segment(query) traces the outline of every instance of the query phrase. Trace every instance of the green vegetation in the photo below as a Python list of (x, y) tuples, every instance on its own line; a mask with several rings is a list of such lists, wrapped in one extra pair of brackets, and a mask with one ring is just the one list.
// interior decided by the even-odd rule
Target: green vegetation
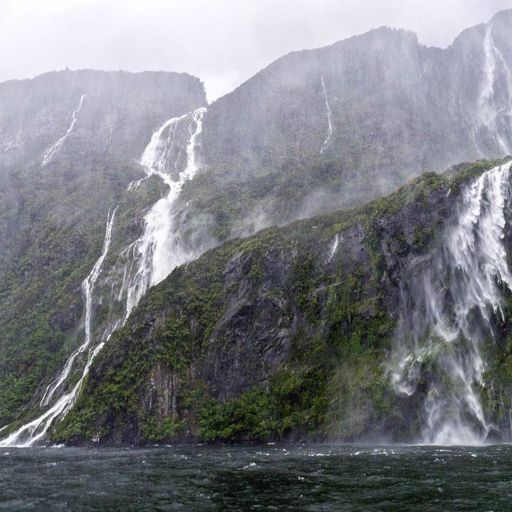
[[(132, 442), (139, 443), (194, 439), (227, 442), (277, 440), (286, 437), (326, 437), (357, 438), (371, 425), (386, 421), (396, 398), (390, 390), (382, 362), (391, 346), (398, 298), (393, 267), (384, 255), (389, 249), (394, 259), (424, 252), (436, 242), (437, 227), (445, 219), (453, 202), (445, 199), (458, 193), (459, 174), (439, 176), (430, 172), (395, 193), (358, 209), (296, 222), (283, 229), (267, 229), (248, 239), (231, 241), (178, 270), (146, 296), (125, 327), (116, 333), (94, 363), (87, 385), (74, 409), (55, 430), (54, 440), (85, 443), (98, 433), (104, 443)], [(328, 256), (335, 233), (353, 240), (330, 261)], [(464, 169), (466, 179), (493, 165), (478, 164)], [(176, 405), (172, 411), (159, 405), (163, 397)], [(152, 384), (156, 370), (166, 378), (158, 384)], [(228, 361), (237, 361), (246, 368), (240, 373)], [(253, 330), (262, 322), (261, 332)]]
[[(383, 419), (393, 403), (380, 363), (390, 346), (394, 325), (393, 278), (386, 262), (385, 251), (406, 258), (409, 253), (426, 251), (435, 243), (438, 226), (448, 211), (451, 200), (440, 203), (440, 198), (455, 197), (461, 183), (495, 164), (481, 162), (441, 176), (428, 172), (393, 194), (357, 209), (293, 223), (283, 229), (268, 229), (251, 238), (231, 241), (176, 271), (163, 283), (151, 291), (123, 329), (115, 333), (96, 361), (75, 409), (56, 429), (54, 439), (83, 442), (98, 435), (107, 442), (160, 442), (186, 438), (213, 441), (269, 440), (292, 436), (323, 436), (357, 437), (365, 427), (364, 418)], [(101, 250), (110, 195), (119, 196), (120, 203), (108, 266), (128, 241), (138, 237), (141, 211), (162, 193), (158, 180), (150, 180), (133, 194), (123, 195), (126, 180), (137, 174), (138, 168), (114, 167), (98, 170), (104, 181), (102, 197), (86, 197), (87, 183), (72, 192), (64, 204), (56, 186), (41, 175), (35, 183), (48, 193), (37, 202), (26, 201), (19, 227), (2, 255), (9, 264), (4, 266), (1, 284), (3, 335), (0, 345), (0, 423), (22, 421), (35, 413), (27, 405), (40, 384), (54, 373), (82, 337), (77, 327), (83, 314), (79, 287)], [(222, 361), (223, 355), (248, 361), (245, 371), (250, 378), (242, 382), (238, 373), (227, 395), (217, 390), (224, 374), (212, 375), (207, 368)], [(171, 394), (175, 410), (160, 410), (161, 389), (149, 383), (157, 367), (177, 385)], [(330, 263), (326, 259), (336, 233), (356, 240), (357, 257), (338, 254)], [(263, 334), (251, 332), (254, 316), (271, 333), (261, 354), (256, 348)], [(108, 319), (110, 304), (103, 304), (94, 311), (98, 328)], [(229, 337), (239, 329), (248, 346)], [(22, 175), (17, 186), (22, 187), (26, 180)], [(80, 215), (72, 208), (80, 203)], [(365, 413), (349, 416), (356, 409)]]
[[(121, 200), (127, 181), (141, 175), (139, 166), (112, 162), (92, 169), (79, 177), (63, 191), (62, 177), (70, 170), (64, 166), (53, 169), (54, 174), (42, 174), (38, 168), (10, 174), (11, 185), (16, 188), (19, 220), (9, 236), (10, 245), (0, 252), (2, 260), (0, 280), (0, 324), (3, 328), (0, 343), (0, 426), (24, 417), (30, 417), (31, 411), (27, 406), (38, 387), (61, 367), (67, 356), (81, 341), (83, 334), (79, 329), (83, 308), (80, 284), (90, 271), (101, 251), (108, 211), (114, 207), (113, 200), (121, 201), (112, 250), (118, 250), (134, 235), (133, 221), (135, 214), (154, 200), (159, 191), (153, 181)], [(8, 228), (0, 222), (0, 231)], [(89, 194), (92, 189), (98, 190), (95, 194)]]

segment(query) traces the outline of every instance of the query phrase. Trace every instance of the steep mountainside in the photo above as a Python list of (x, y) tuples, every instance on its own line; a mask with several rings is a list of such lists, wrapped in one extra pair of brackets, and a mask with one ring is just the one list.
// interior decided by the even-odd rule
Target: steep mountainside
[[(204, 92), (199, 80), (185, 74), (161, 72), (130, 73), (122, 71), (109, 72), (87, 70), (48, 73), (31, 80), (11, 81), (0, 84), (0, 163), (3, 167), (33, 160), (48, 166), (54, 160), (87, 162), (107, 158), (128, 160), (138, 158), (146, 145), (148, 136), (162, 123), (169, 118), (178, 116), (205, 104)], [(61, 139), (66, 136), (65, 145)]]
[(127, 236), (141, 229), (145, 208), (161, 194), (160, 188), (155, 182), (127, 196), (126, 189), (131, 181), (145, 175), (138, 161), (153, 132), (168, 118), (179, 116), (204, 105), (205, 97), (201, 81), (188, 75), (169, 73), (142, 73), (77, 71), (45, 74), (33, 80), (0, 83), (0, 422), (5, 424), (34, 396), (39, 386), (54, 373), (77, 342), (77, 332), (82, 316), (81, 282), (89, 273), (100, 250), (108, 212), (122, 200), (132, 212), (123, 218)]
[(419, 44), (416, 35), (408, 31), (380, 28), (324, 48), (293, 53), (282, 58), (212, 105), (205, 117), (202, 141), (204, 173), (199, 173), (184, 191), (183, 200), (190, 201), (190, 220), (202, 214), (210, 232), (221, 240), (294, 219), (354, 206), (389, 192), (425, 170), (441, 171), (459, 162), (487, 158), (500, 158), (512, 153), (512, 44), (509, 36), (512, 23), (512, 10), (499, 13), (489, 23), (465, 30), (448, 49), (429, 48)]
[[(504, 11), (487, 23), (464, 31), (448, 49), (426, 48), (410, 32), (383, 28), (320, 49), (297, 52), (282, 58), (207, 108), (201, 81), (186, 74), (67, 71), (0, 85), (0, 428), (6, 435), (0, 445), (30, 446), (44, 439), (73, 407), (87, 381), (77, 412), (59, 426), (57, 437), (82, 441), (98, 435), (105, 442), (185, 438), (221, 439), (264, 438), (318, 430), (323, 436), (336, 426), (342, 439), (371, 433), (411, 438), (421, 430), (424, 440), (465, 430), (465, 440), (491, 435), (493, 420), (500, 436), (506, 435), (498, 384), (485, 394), (481, 346), (490, 337), (505, 343), (508, 325), (498, 322), (494, 312), (504, 310), (509, 280), (502, 244), (508, 188), (502, 171), (477, 179), (464, 193), (469, 209), (451, 232), (445, 219), (460, 212), (458, 178), (429, 174), (414, 185), (366, 208), (268, 231), (246, 242), (228, 240), (249, 236), (266, 227), (358, 206), (395, 189), (427, 168), (442, 169), (460, 161), (501, 158), (512, 152), (512, 11)], [(440, 420), (439, 395), (446, 397), (452, 425)], [(476, 256), (474, 235), (491, 241), (495, 256), (484, 247)], [(498, 369), (506, 352), (491, 352), (490, 368)], [(185, 263), (161, 286), (137, 309), (145, 294)], [(345, 417), (354, 403), (362, 406), (361, 418)], [(385, 360), (393, 366), (385, 377), (379, 363)], [(464, 381), (451, 382), (449, 368)], [(447, 317), (432, 305), (444, 303)], [(444, 237), (457, 243), (435, 246)], [(192, 264), (201, 254), (228, 243)], [(448, 351), (442, 340), (456, 340)], [(406, 271), (418, 261), (418, 273)]]
[[(81, 443), (94, 441), (109, 444), (205, 440), (240, 441), (319, 436), (347, 440), (374, 437), (406, 441), (450, 431), (459, 435), (462, 425), (475, 435), (511, 437), (505, 390), (510, 389), (510, 326), (512, 281), (497, 254), (489, 250), (489, 261), (481, 244), (501, 243), (502, 215), (509, 219), (510, 207), (499, 201), (500, 194), (510, 197), (510, 163), (487, 172), (494, 164), (484, 162), (471, 166), (463, 166), (442, 177), (429, 172), (388, 197), (357, 210), (301, 221), (281, 229), (268, 229), (251, 238), (231, 242), (174, 271), (163, 283), (151, 290), (123, 328), (117, 332), (95, 362), (78, 403), (53, 435), (56, 440)], [(458, 274), (461, 263), (445, 261), (437, 276), (429, 276), (432, 287), (440, 280), (457, 290), (472, 285), (476, 305), (469, 304), (465, 323), (487, 310), (493, 335), (479, 322), (485, 344), (476, 351), (476, 338), (465, 339), (464, 321), (451, 326), (459, 329), (464, 383), (448, 367), (458, 361), (453, 342), (436, 346), (443, 313), (434, 318), (422, 300), (423, 289), (413, 287), (413, 278), (424, 279), (428, 270), (436, 271), (436, 258), (450, 254), (451, 239), (466, 258), (481, 258), (468, 274)], [(446, 401), (442, 423), (430, 425), (431, 404)], [(407, 331), (410, 337), (423, 324), (425, 339), (410, 349), (403, 337)], [(472, 364), (483, 351), (486, 355), (486, 374), (474, 375)], [(469, 218), (476, 239), (459, 239)], [(506, 249), (511, 248), (510, 223), (507, 219)], [(474, 218), (468, 217), (466, 208), (479, 207)], [(473, 404), (481, 406), (485, 420), (479, 417)], [(407, 394), (400, 388), (407, 382), (411, 389)], [(451, 411), (450, 397), (458, 406)], [(435, 397), (443, 384), (447, 390)], [(468, 202), (475, 190), (480, 192)]]

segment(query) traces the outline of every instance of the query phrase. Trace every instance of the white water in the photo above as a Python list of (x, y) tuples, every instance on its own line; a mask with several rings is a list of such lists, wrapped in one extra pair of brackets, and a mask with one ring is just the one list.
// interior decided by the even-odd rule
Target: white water
[(92, 350), (89, 350), (91, 345), (92, 309), (92, 301), (95, 285), (102, 270), (103, 263), (109, 251), (116, 209), (108, 217), (102, 251), (93, 268), (82, 284), (82, 290), (85, 302), (84, 341), (80, 347), (69, 357), (61, 373), (47, 388), (41, 402), (42, 406), (48, 405), (55, 393), (68, 378), (74, 366), (77, 356), (88, 351), (86, 364), (78, 381), (70, 391), (64, 394), (43, 414), (29, 423), (24, 425), (4, 439), (0, 441), (0, 447), (10, 446), (25, 447), (32, 446), (44, 437), (54, 420), (65, 415), (73, 405), (82, 384), (94, 359), (103, 346), (103, 341)]
[[(159, 283), (169, 275), (173, 269), (193, 258), (195, 254), (185, 248), (175, 227), (175, 213), (173, 208), (184, 184), (194, 176), (198, 168), (196, 153), (197, 139), (202, 131), (202, 119), (206, 109), (200, 108), (191, 114), (168, 120), (153, 136), (141, 158), (141, 164), (145, 167), (147, 176), (156, 175), (169, 187), (168, 194), (155, 203), (145, 217), (145, 225), (143, 235), (126, 249), (125, 254), (128, 258), (124, 273), (123, 282), (118, 299), (125, 298), (125, 319), (149, 288)], [(186, 165), (175, 180), (169, 170), (178, 170), (178, 163), (181, 156), (179, 150), (175, 155), (176, 135), (183, 123), (189, 131), (189, 139), (186, 148)], [(174, 154), (175, 162), (169, 162), (169, 157)], [(166, 139), (162, 135), (167, 129), (169, 133)]]
[[(103, 269), (104, 261), (109, 251), (114, 220), (117, 208), (108, 219), (102, 252), (90, 273), (82, 284), (85, 305), (84, 340), (81, 346), (69, 357), (60, 373), (46, 389), (40, 403), (41, 407), (52, 406), (40, 416), (0, 441), (0, 446), (30, 447), (36, 444), (44, 438), (55, 419), (64, 417), (73, 405), (94, 359), (115, 330), (125, 322), (129, 314), (149, 288), (164, 279), (175, 267), (196, 256), (181, 246), (179, 235), (175, 231), (173, 206), (185, 182), (194, 176), (198, 167), (195, 150), (202, 127), (202, 119), (206, 109), (202, 108), (189, 114), (168, 120), (153, 135), (141, 158), (141, 164), (145, 167), (146, 177), (157, 175), (169, 188), (168, 194), (156, 202), (145, 217), (145, 227), (143, 235), (122, 252), (129, 260), (125, 267), (122, 288), (118, 300), (126, 299), (126, 315), (107, 327), (97, 345), (93, 347), (93, 324), (92, 312), (94, 288)], [(70, 391), (62, 395), (52, 404), (55, 395), (68, 381), (80, 354), (87, 354), (87, 360), (80, 378)], [(179, 172), (183, 143), (177, 136), (180, 129), (188, 131), (185, 151), (186, 163), (183, 170)], [(136, 187), (138, 182), (133, 182), (129, 189)]]
[[(484, 72), (477, 104), (476, 117), (476, 132), (483, 127), (487, 128), (495, 139), (500, 151), (503, 156), (511, 153), (510, 126), (512, 119), (512, 74), (502, 54), (495, 43), (492, 32), (493, 26), (489, 25), (486, 31), (484, 39)], [(474, 137), (475, 143), (480, 154), (485, 155), (475, 133)], [(499, 87), (503, 80), (506, 88)]]
[(42, 166), (45, 166), (52, 161), (55, 156), (59, 153), (63, 145), (73, 130), (76, 123), (78, 114), (82, 108), (84, 99), (86, 95), (82, 95), (79, 102), (77, 109), (73, 111), (72, 115), (72, 119), (71, 123), (66, 132), (54, 145), (49, 148), (43, 153), (42, 160)]
[[(512, 276), (508, 266), (504, 241), (505, 216), (510, 206), (510, 163), (488, 171), (465, 188), (460, 199), (456, 222), (445, 229), (442, 246), (433, 253), (412, 263), (402, 292), (401, 311), (390, 370), (392, 383), (397, 393), (410, 396), (418, 392), (418, 386), (426, 381), (427, 385), (424, 409), (423, 442), (437, 444), (477, 444), (484, 441), (492, 426), (487, 419), (481, 401), (485, 363), (482, 356), (482, 344), (494, 338), (493, 321), (496, 315), (502, 316), (502, 286), (512, 290)], [(430, 377), (424, 379), (426, 371)]]
[(339, 246), (340, 240), (340, 239), (343, 240), (343, 236), (338, 234), (336, 234), (332, 243), (331, 246), (329, 253), (328, 262), (331, 262), (336, 254), (337, 251)]
[(328, 97), (323, 76), (321, 76), (321, 82), (323, 94), (325, 102), (327, 118), (328, 126), (328, 133), (326, 138), (322, 146), (321, 151), (322, 155), (331, 138), (333, 132), (332, 119), (332, 112), (329, 104)]

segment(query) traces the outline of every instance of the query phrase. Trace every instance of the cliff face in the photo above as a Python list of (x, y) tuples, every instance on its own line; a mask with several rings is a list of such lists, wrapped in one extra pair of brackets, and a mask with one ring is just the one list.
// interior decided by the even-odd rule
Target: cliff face
[(501, 158), (512, 152), (510, 107), (512, 99), (512, 55), (508, 34), (512, 25), (512, 10), (496, 15), (489, 23), (465, 30), (448, 49), (429, 48), (419, 44), (415, 34), (402, 30), (380, 28), (323, 48), (292, 53), (271, 64), (237, 89), (211, 105), (205, 119), (202, 139), (203, 161), (209, 172), (199, 174), (184, 193), (183, 199), (189, 204), (184, 224), (202, 214), (210, 232), (220, 240), (253, 232), (270, 225), (281, 225), (292, 220), (358, 205), (388, 193), (425, 170), (441, 171), (456, 163), (484, 158)]
[[(78, 161), (83, 165), (93, 161), (118, 158), (128, 161), (139, 158), (152, 132), (167, 119), (181, 115), (205, 104), (203, 88), (198, 79), (185, 74), (158, 72), (131, 73), (122, 71), (108, 72), (87, 70), (46, 73), (32, 80), (12, 81), (0, 84), (0, 166), (5, 167), (23, 162), (38, 161), (44, 165), (59, 160), (69, 166)], [(67, 140), (52, 154), (51, 150), (63, 136)], [(75, 116), (76, 122), (66, 137)]]
[(77, 333), (83, 314), (80, 284), (90, 271), (100, 251), (108, 212), (124, 200), (130, 204), (131, 218), (125, 218), (125, 234), (140, 229), (143, 215), (150, 201), (159, 197), (160, 189), (152, 183), (126, 199), (126, 188), (131, 181), (145, 175), (138, 161), (152, 134), (164, 121), (204, 105), (205, 99), (203, 88), (199, 80), (188, 75), (171, 73), (141, 73), (81, 71), (45, 74), (33, 80), (14, 81), (0, 84), (0, 283), (0, 423), (10, 422), (31, 401), (36, 403), (38, 394), (77, 343)]
[[(90, 363), (107, 343), (76, 412), (58, 428), (57, 437), (84, 441), (98, 435), (105, 442), (142, 442), (165, 439), (260, 439), (314, 432), (349, 439), (365, 434), (399, 434), (408, 439), (422, 421), (421, 405), (438, 391), (428, 388), (430, 367), (414, 352), (410, 369), (415, 391), (409, 399), (397, 397), (380, 365), (388, 356), (402, 293), (404, 267), (435, 243), (456, 195), (454, 181), (431, 174), (393, 196), (361, 210), (321, 217), (242, 241), (233, 241), (178, 270), (129, 317), (142, 295), (176, 267), (229, 240), (249, 236), (266, 227), (357, 206), (393, 190), (426, 168), (440, 169), (459, 161), (503, 157), (512, 149), (512, 48), (509, 36), (512, 11), (505, 11), (486, 24), (466, 30), (445, 50), (423, 47), (411, 32), (381, 28), (325, 48), (286, 55), (207, 109), (200, 80), (175, 73), (73, 72), (50, 73), (29, 81), (0, 83), (0, 427), (8, 423), (16, 442), (38, 441), (28, 426), (36, 416), (43, 432), (45, 414), (66, 396), (73, 405), (75, 384), (86, 378)], [(506, 346), (507, 326), (495, 322), (501, 337)], [(497, 272), (487, 283), (504, 278)], [(109, 338), (128, 319), (125, 328)], [(480, 311), (482, 318), (496, 318)]]
[(70, 415), (56, 427), (55, 440), (82, 443), (90, 442), (93, 438), (105, 444), (164, 442), (183, 440), (266, 440), (287, 437), (329, 437), (346, 440), (375, 436), (407, 440), (418, 434), (423, 392), (406, 399), (392, 391), (386, 366), (399, 313), (403, 280), (411, 262), (435, 248), (444, 229), (452, 217), (462, 186), (492, 164), (462, 167), (450, 177), (427, 174), (392, 195), (360, 209), (298, 222), (282, 229), (270, 229), (245, 240), (235, 240), (174, 271), (168, 279), (150, 291), (124, 327), (115, 334), (94, 365), (83, 393)]

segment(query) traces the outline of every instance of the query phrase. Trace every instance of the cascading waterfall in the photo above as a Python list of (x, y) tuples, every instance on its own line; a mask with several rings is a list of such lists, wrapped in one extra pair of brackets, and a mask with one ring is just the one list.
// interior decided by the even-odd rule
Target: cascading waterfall
[(391, 381), (397, 393), (409, 396), (424, 395), (423, 442), (437, 444), (472, 444), (484, 442), (492, 426), (486, 417), (480, 396), (484, 386), (485, 363), (482, 354), (483, 344), (494, 339), (494, 323), (498, 315), (503, 317), (503, 287), (512, 290), (512, 275), (508, 266), (504, 238), (506, 219), (511, 197), (510, 176), (511, 163), (509, 163), (486, 172), (463, 190), (454, 224), (446, 228), (441, 246), (431, 254), (412, 262), (402, 288), (401, 311), (390, 368)]
[(43, 167), (50, 163), (53, 159), (60, 151), (63, 145), (73, 130), (77, 120), (78, 113), (81, 111), (83, 104), (86, 95), (82, 95), (79, 101), (79, 104), (76, 110), (73, 111), (72, 115), (72, 119), (71, 123), (66, 132), (56, 143), (46, 150), (43, 154), (41, 163)]
[(329, 252), (329, 256), (327, 261), (330, 263), (332, 261), (338, 250), (340, 240), (343, 240), (343, 236), (338, 234), (336, 234), (333, 241)]
[[(176, 267), (192, 259), (195, 255), (183, 245), (179, 234), (175, 226), (175, 214), (173, 208), (184, 184), (194, 176), (198, 168), (196, 156), (196, 143), (202, 129), (202, 119), (207, 109), (201, 108), (191, 114), (169, 120), (154, 134), (141, 159), (141, 164), (145, 167), (147, 176), (158, 175), (169, 188), (168, 194), (155, 203), (145, 217), (145, 225), (143, 235), (123, 252), (127, 260), (123, 274), (123, 283), (117, 300), (125, 300), (125, 319), (149, 288), (157, 284), (167, 277)], [(175, 137), (178, 129), (183, 122), (188, 127), (189, 137), (186, 149), (186, 164), (184, 169), (179, 173), (179, 161), (181, 154), (179, 150), (171, 163), (169, 160), (175, 146)], [(168, 131), (167, 140), (163, 136), (164, 131)], [(178, 175), (175, 181), (172, 170)]]
[[(201, 132), (205, 108), (201, 108), (189, 114), (168, 120), (153, 135), (141, 158), (141, 164), (145, 167), (146, 178), (153, 175), (159, 176), (169, 188), (168, 194), (156, 202), (146, 215), (143, 235), (120, 254), (125, 259), (129, 259), (125, 265), (122, 287), (116, 300), (125, 301), (125, 317), (110, 322), (96, 343), (94, 339), (92, 310), (95, 286), (104, 269), (104, 262), (109, 250), (116, 209), (108, 218), (102, 252), (86, 279), (81, 284), (85, 303), (84, 342), (70, 356), (58, 376), (48, 385), (40, 402), (41, 407), (50, 407), (42, 415), (21, 427), (0, 442), (0, 446), (30, 447), (42, 441), (55, 419), (64, 417), (73, 405), (93, 361), (115, 329), (122, 325), (147, 290), (168, 276), (175, 267), (193, 258), (195, 254), (185, 249), (175, 228), (173, 206), (185, 182), (194, 176), (198, 167), (196, 156), (197, 139)], [(79, 381), (69, 390), (54, 399), (65, 387), (82, 354), (86, 354), (86, 361)], [(187, 142), (185, 152), (178, 135), (180, 129), (185, 130)], [(129, 190), (135, 189), (142, 180), (130, 183)]]
[[(482, 150), (476, 134), (482, 127), (488, 129), (495, 139), (500, 151), (504, 156), (511, 153), (511, 146), (510, 142), (511, 136), (512, 110), (512, 73), (508, 66), (506, 61), (495, 43), (492, 31), (493, 27), (491, 23), (486, 31), (483, 44), (484, 58), (484, 67), (483, 78), (477, 103), (476, 114), (476, 131), (474, 135), (475, 144), (480, 154), (485, 157), (486, 152)], [(498, 87), (502, 80), (506, 87)]]
[(95, 286), (102, 269), (104, 261), (109, 251), (115, 215), (117, 208), (108, 216), (106, 230), (101, 254), (90, 273), (82, 283), (82, 292), (84, 297), (85, 309), (84, 330), (85, 334), (83, 343), (68, 359), (63, 369), (57, 378), (47, 387), (41, 402), (42, 407), (48, 405), (56, 392), (68, 378), (75, 365), (78, 354), (87, 354), (86, 363), (80, 378), (70, 391), (60, 396), (46, 412), (34, 420), (24, 425), (4, 439), (0, 441), (0, 446), (8, 446), (27, 447), (32, 446), (42, 439), (55, 419), (66, 414), (74, 404), (76, 397), (94, 359), (103, 346), (104, 341), (91, 349), (92, 309), (92, 300)]

